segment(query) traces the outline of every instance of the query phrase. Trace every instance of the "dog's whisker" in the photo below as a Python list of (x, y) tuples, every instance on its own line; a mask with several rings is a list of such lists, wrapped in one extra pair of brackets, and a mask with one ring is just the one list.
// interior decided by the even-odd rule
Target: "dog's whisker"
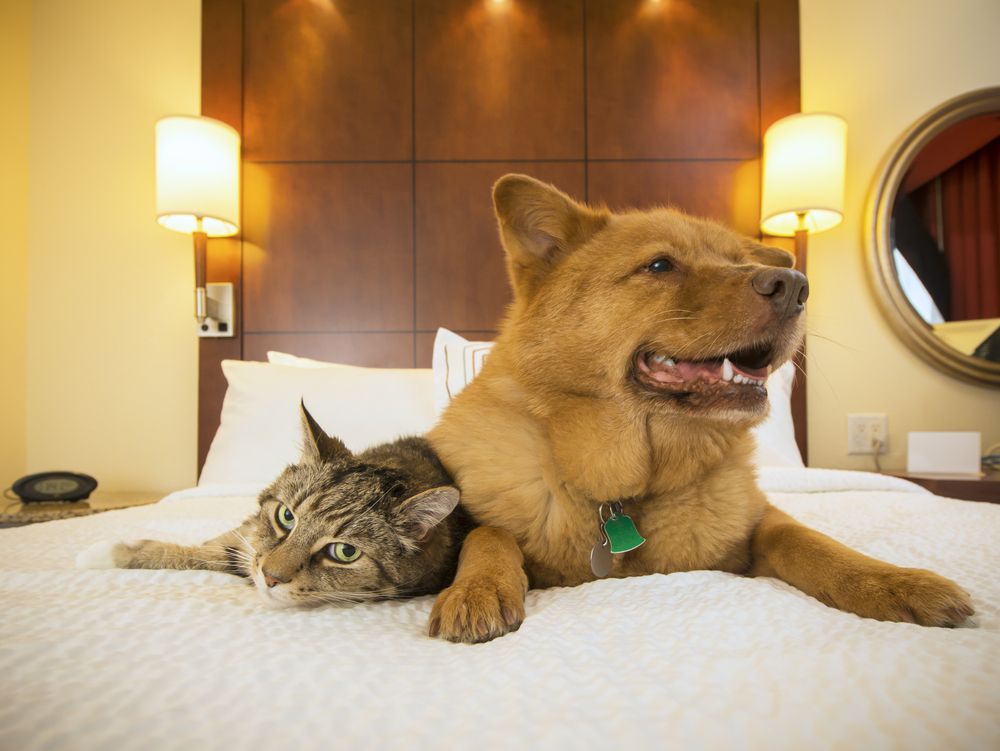
[(836, 345), (844, 349), (852, 351), (858, 351), (858, 349), (833, 338), (820, 334), (812, 330), (807, 330), (806, 335), (807, 337), (821, 339)]
[(650, 322), (657, 324), (675, 321), (688, 320), (698, 320), (698, 317), (673, 317), (661, 319), (654, 319)]

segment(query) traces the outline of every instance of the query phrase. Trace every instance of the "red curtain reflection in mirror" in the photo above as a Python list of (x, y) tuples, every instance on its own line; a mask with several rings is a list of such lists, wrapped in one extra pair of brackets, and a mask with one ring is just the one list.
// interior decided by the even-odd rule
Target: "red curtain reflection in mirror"
[(964, 320), (1000, 317), (1000, 137), (995, 139), (935, 175), (912, 193), (911, 197), (926, 226), (944, 252), (950, 273), (951, 308), (946, 317), (950, 320)]

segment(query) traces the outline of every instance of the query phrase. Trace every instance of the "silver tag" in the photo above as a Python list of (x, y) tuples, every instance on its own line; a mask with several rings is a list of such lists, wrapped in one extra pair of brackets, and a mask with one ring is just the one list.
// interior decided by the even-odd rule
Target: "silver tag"
[(599, 539), (591, 551), (590, 563), (593, 574), (599, 578), (603, 578), (607, 576), (611, 569), (612, 565), (612, 555), (608, 538), (602, 533)]

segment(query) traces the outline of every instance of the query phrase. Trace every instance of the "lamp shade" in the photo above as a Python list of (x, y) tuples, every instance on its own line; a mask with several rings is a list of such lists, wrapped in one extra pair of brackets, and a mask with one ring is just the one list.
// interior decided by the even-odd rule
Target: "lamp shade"
[(800, 227), (799, 215), (804, 214), (804, 227), (813, 233), (832, 228), (841, 222), (843, 213), (847, 123), (838, 116), (825, 113), (804, 113), (786, 117), (774, 123), (764, 135), (764, 157), (761, 220), (761, 228), (764, 233), (779, 236), (793, 236)]
[(240, 138), (235, 130), (226, 124), (209, 118), (192, 116), (170, 116), (156, 122), (156, 197), (158, 222), (163, 226), (179, 232), (192, 233), (200, 228), (209, 236), (228, 236), (238, 232), (239, 218), (239, 176)]

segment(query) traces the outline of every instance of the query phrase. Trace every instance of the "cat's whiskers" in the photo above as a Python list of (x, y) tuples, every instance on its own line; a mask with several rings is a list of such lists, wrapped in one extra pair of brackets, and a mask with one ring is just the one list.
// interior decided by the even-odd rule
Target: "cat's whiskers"
[[(207, 544), (200, 547), (205, 551), (218, 551), (228, 559), (235, 558), (237, 565), (241, 564), (248, 572), (252, 570), (255, 559), (250, 553), (237, 547), (218, 544)], [(209, 559), (192, 559), (206, 564), (210, 567), (214, 567), (219, 564), (217, 560)], [(241, 535), (237, 532), (234, 533), (241, 538), (245, 544), (249, 545), (249, 542)]]
[(240, 548), (227, 545), (213, 544), (206, 544), (199, 547), (208, 551), (218, 551), (227, 554), (231, 554), (239, 556), (248, 556), (248, 553)]
[(247, 549), (245, 552), (249, 555), (257, 555), (257, 550), (249, 540), (237, 529), (233, 531), (234, 536), (235, 536), (242, 542), (243, 542)]
[(397, 587), (389, 587), (384, 589), (353, 591), (322, 592), (318, 591), (303, 593), (310, 601), (337, 604), (354, 604), (387, 598), (397, 597), (402, 594)]
[(344, 595), (337, 593), (317, 593), (307, 595), (302, 598), (307, 602), (318, 605), (322, 604), (343, 605), (349, 605), (358, 604), (364, 600), (356, 599), (350, 595)]

